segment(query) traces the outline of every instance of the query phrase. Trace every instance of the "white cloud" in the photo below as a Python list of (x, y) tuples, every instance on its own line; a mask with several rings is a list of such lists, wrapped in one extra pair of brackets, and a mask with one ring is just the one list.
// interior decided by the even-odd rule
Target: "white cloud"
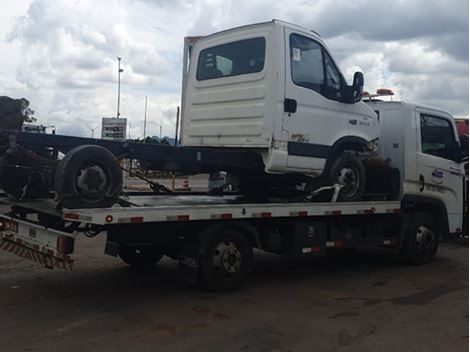
[(224, 0), (200, 0), (192, 1), (108, 0), (104, 1), (33, 0), (28, 3), (18, 2), (15, 8), (10, 4), (6, 9), (7, 15), (1, 15), (0, 36), (6, 39), (0, 42), (0, 49), (11, 54), (0, 63), (0, 94), (29, 99), (41, 123), (56, 125), (61, 133), (89, 135), (90, 131), (79, 118), (94, 126), (101, 116), (114, 116), (116, 112), (117, 55), (122, 57), (121, 116), (129, 118), (132, 126), (131, 136), (143, 135), (143, 112), (145, 95), (149, 96), (149, 134), (159, 135), (159, 125), (163, 125), (163, 133), (170, 136), (174, 135), (174, 117), (180, 94), (182, 42), (185, 35), (203, 35), (235, 26), (278, 18), (306, 26), (321, 33), (349, 82), (355, 70), (364, 71), (367, 89), (372, 90), (383, 86), (395, 89), (400, 98), (441, 106), (458, 115), (468, 115), (468, 3), (464, 0), (456, 0), (451, 5), (442, 1), (396, 1), (389, 4), (374, 1), (318, 0), (314, 1)]

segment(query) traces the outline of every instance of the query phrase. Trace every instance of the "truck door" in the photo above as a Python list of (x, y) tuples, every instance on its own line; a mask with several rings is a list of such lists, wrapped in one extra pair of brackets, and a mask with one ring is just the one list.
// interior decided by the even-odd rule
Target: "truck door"
[(345, 84), (344, 78), (326, 50), (320, 42), (310, 37), (295, 32), (286, 28), (285, 32), (286, 58), (285, 99), (283, 121), (283, 128), (288, 134), (288, 147), (287, 168), (322, 172), (329, 149), (336, 140), (349, 134), (349, 123), (355, 119), (354, 112), (360, 104), (347, 104), (339, 102), (341, 84)]
[(459, 145), (456, 132), (450, 116), (440, 115), (434, 112), (418, 111), (417, 113), (419, 130), (418, 161), (418, 172), (419, 190), (422, 194), (441, 200), (445, 205), (447, 209), (449, 221), (449, 231), (452, 233), (462, 228), (463, 206), (463, 180), (464, 174), (463, 165), (456, 161), (456, 151)]

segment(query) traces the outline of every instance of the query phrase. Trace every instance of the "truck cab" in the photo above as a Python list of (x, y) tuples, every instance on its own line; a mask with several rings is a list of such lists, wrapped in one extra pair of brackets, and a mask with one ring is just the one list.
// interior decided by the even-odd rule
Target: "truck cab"
[(362, 73), (356, 73), (351, 87), (347, 84), (332, 55), (319, 35), (313, 31), (277, 20), (241, 27), (220, 32), (198, 39), (189, 51), (189, 68), (183, 70), (182, 119), (181, 141), (184, 146), (228, 148), (242, 148), (255, 150), (262, 156), (266, 173), (297, 173), (318, 176), (322, 175), (335, 158), (345, 151), (369, 153), (380, 136), (380, 132), (376, 115), (361, 99), (363, 80)]
[(463, 230), (464, 198), (464, 182), (465, 172), (463, 163), (468, 156), (468, 152), (461, 148), (457, 131), (453, 116), (449, 112), (419, 104), (403, 102), (392, 102), (377, 100), (365, 101), (377, 114), (382, 132), (379, 147), (379, 156), (383, 159), (388, 160), (391, 166), (399, 169), (401, 174), (401, 198), (405, 206), (424, 208), (430, 210), (440, 222), (442, 233), (446, 234), (459, 233)]

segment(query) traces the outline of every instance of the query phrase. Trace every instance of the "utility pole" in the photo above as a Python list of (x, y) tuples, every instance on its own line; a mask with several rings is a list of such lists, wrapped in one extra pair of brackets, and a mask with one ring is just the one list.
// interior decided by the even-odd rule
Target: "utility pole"
[(160, 121), (160, 142), (161, 144), (162, 136), (162, 125)]
[(180, 108), (178, 105), (177, 109), (176, 118), (176, 124), (175, 135), (175, 139), (174, 146), (176, 147), (178, 143), (178, 136), (179, 122), (180, 112)]
[(145, 104), (144, 121), (144, 127), (143, 138), (145, 144), (146, 135), (146, 131), (147, 115), (147, 95), (145, 98)]
[(121, 57), (117, 57), (118, 61), (118, 91), (117, 108), (117, 118), (121, 117), (120, 116), (120, 89), (121, 73), (125, 70), (121, 69)]

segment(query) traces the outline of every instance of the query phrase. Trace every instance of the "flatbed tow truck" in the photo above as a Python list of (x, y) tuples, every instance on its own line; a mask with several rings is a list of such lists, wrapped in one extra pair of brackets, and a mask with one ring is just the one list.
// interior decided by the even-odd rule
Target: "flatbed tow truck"
[[(50, 268), (73, 269), (74, 240), (79, 236), (107, 235), (104, 253), (119, 257), (131, 266), (139, 268), (152, 267), (165, 255), (179, 261), (180, 271), (185, 278), (196, 281), (213, 290), (231, 290), (243, 285), (254, 265), (253, 248), (288, 256), (325, 255), (328, 250), (368, 247), (385, 247), (400, 253), (407, 262), (418, 265), (429, 263), (436, 254), (440, 238), (444, 236), (457, 236), (462, 234), (468, 202), (466, 198), (463, 163), (468, 159), (468, 151), (461, 150), (453, 117), (447, 112), (417, 104), (371, 100), (367, 102), (379, 116), (382, 133), (378, 154), (390, 163), (390, 170), (399, 169), (399, 189), (395, 197), (355, 202), (338, 202), (336, 198), (340, 186), (334, 185), (325, 191), (332, 197), (326, 201), (314, 202), (309, 198), (293, 199), (257, 198), (234, 194), (211, 195), (198, 193), (151, 194), (131, 193), (121, 197), (119, 203), (111, 207), (90, 209), (74, 209), (60, 208), (54, 199), (16, 201), (2, 196), (0, 202), (11, 206), (11, 211), (0, 215), (0, 248)], [(396, 174), (391, 173), (387, 179), (394, 184)]]
[[(453, 117), (446, 111), (418, 104), (378, 101), (379, 93), (363, 102), (357, 99), (363, 84), (362, 74), (356, 74), (353, 86), (345, 86), (316, 33), (274, 20), (267, 24), (243, 27), (210, 36), (193, 50), (193, 64), (183, 75), (183, 111), (193, 111), (182, 119), (183, 138), (190, 143), (179, 148), (0, 130), (0, 139), (6, 147), (2, 155), (0, 182), (7, 195), (0, 198), (11, 210), (0, 215), (0, 248), (50, 268), (72, 269), (75, 238), (79, 236), (107, 235), (104, 252), (138, 268), (152, 267), (165, 255), (176, 260), (185, 277), (218, 292), (238, 288), (245, 282), (254, 265), (253, 248), (288, 256), (325, 255), (328, 250), (379, 246), (398, 251), (410, 264), (427, 264), (435, 257), (441, 236), (462, 234), (467, 206), (463, 164), (468, 158), (468, 151), (461, 147)], [(214, 173), (222, 170), (237, 179), (241, 192), (216, 195), (170, 192), (156, 183), (151, 183), (156, 194), (122, 193), (122, 174), (117, 159), (141, 159), (152, 169)], [(301, 64), (315, 63), (320, 76), (290, 77), (277, 82), (272, 81), (290, 65), (294, 74)], [(321, 140), (337, 133), (359, 132), (365, 135), (369, 129), (381, 137), (373, 139), (348, 135), (335, 140)], [(322, 171), (330, 182), (313, 187), (310, 173)], [(284, 194), (264, 192), (263, 187), (268, 181), (281, 188)], [(329, 78), (331, 93), (320, 78), (334, 68), (336, 73)], [(257, 46), (259, 50), (239, 50), (238, 46)], [(236, 60), (230, 67), (219, 56)], [(330, 62), (329, 69), (323, 74), (323, 64)], [(194, 60), (197, 52), (207, 60)], [(255, 58), (236, 55), (257, 53)], [(264, 61), (278, 58), (266, 66), (267, 76)], [(203, 68), (200, 76), (195, 66)], [(246, 65), (235, 65), (237, 59)], [(276, 124), (268, 118), (277, 117)], [(259, 101), (252, 102), (254, 93)]]

